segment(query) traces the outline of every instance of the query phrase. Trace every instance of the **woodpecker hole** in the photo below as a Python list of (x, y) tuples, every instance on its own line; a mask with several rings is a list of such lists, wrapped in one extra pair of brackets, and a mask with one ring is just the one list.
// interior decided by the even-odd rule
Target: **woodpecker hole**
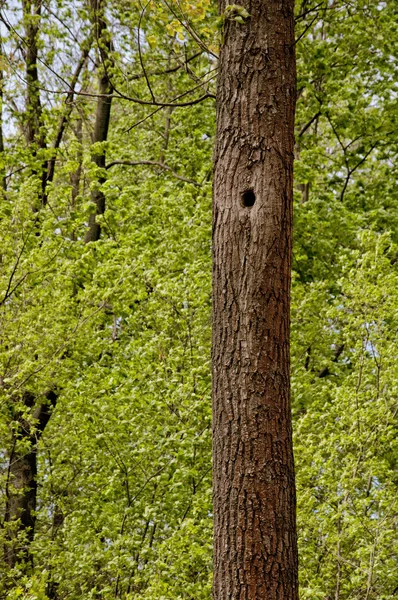
[(245, 207), (251, 207), (255, 204), (256, 198), (255, 194), (253, 190), (247, 190), (243, 192), (242, 197), (242, 205)]

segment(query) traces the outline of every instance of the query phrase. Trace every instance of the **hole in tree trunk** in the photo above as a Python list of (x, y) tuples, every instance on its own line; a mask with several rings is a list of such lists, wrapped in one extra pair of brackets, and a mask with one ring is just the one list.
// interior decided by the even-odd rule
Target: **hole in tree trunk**
[(255, 194), (253, 190), (247, 190), (243, 192), (242, 197), (242, 203), (244, 207), (251, 207), (255, 204), (256, 198)]

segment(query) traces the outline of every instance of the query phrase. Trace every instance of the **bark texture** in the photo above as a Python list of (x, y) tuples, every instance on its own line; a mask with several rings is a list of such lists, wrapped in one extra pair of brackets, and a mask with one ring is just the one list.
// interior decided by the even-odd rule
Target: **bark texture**
[(220, 13), (226, 15), (220, 59), (217, 99), (217, 137), (215, 153), (213, 220), (213, 429), (215, 550), (213, 600), (298, 600), (297, 551), (295, 516), (296, 509), (290, 402), (289, 354), (294, 124), (296, 88), (294, 32), (294, 0), (247, 0), (239, 2), (252, 15), (242, 24), (235, 21), (232, 8), (225, 12), (227, 1), (219, 0)]

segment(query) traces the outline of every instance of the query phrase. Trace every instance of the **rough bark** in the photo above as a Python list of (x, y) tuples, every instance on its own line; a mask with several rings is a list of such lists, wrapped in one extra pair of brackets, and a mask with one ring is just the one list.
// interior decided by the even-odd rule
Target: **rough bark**
[[(294, 465), (293, 459), (289, 377), (290, 297), (294, 132), (296, 88), (294, 33), (294, 0), (246, 0), (239, 2), (252, 15), (242, 24), (229, 17), (225, 21), (220, 59), (217, 99), (217, 136), (215, 152), (213, 218), (213, 444), (214, 466), (214, 600), (298, 600)], [(219, 0), (220, 13), (225, 14), (226, 0)]]
[[(99, 53), (101, 61), (99, 78), (98, 83), (98, 94), (95, 123), (93, 137), (93, 143), (104, 142), (107, 140), (111, 108), (112, 97), (110, 96), (112, 89), (108, 70), (110, 65), (110, 58), (112, 47), (112, 43), (109, 34), (104, 16), (104, 7), (101, 3), (101, 0), (92, 0), (91, 6), (93, 17), (99, 48)], [(101, 231), (101, 227), (97, 220), (97, 216), (105, 213), (105, 196), (100, 186), (105, 182), (105, 177), (101, 176), (98, 179), (98, 184), (91, 194), (91, 199), (96, 208), (94, 213), (89, 216), (89, 227), (85, 236), (85, 243), (96, 241), (100, 238)], [(106, 158), (105, 149), (92, 154), (92, 161), (101, 169), (105, 170), (106, 164)]]
[(18, 563), (27, 565), (31, 562), (30, 545), (33, 540), (36, 516), (35, 516), (37, 492), (37, 446), (43, 432), (50, 418), (52, 410), (56, 403), (57, 395), (54, 391), (49, 391), (45, 396), (44, 401), (37, 405), (34, 395), (28, 392), (24, 393), (20, 407), (15, 415), (14, 428), (12, 435), (12, 447), (9, 458), (9, 466), (6, 487), (6, 505), (4, 522), (7, 534), (7, 543), (5, 549), (5, 561), (11, 569)]

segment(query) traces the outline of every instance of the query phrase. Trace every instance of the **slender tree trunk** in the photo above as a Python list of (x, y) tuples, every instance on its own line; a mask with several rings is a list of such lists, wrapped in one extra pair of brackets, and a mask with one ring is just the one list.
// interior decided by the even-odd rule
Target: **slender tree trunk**
[[(110, 64), (110, 57), (112, 46), (104, 15), (104, 7), (101, 3), (101, 0), (92, 0), (91, 4), (96, 32), (96, 36), (99, 46), (99, 53), (101, 61), (99, 79), (99, 84), (95, 123), (93, 137), (93, 143), (104, 142), (107, 140), (110, 117), (112, 97), (110, 96), (112, 89), (108, 71)], [(101, 227), (97, 220), (96, 216), (104, 214), (105, 210), (105, 196), (100, 187), (105, 181), (104, 177), (98, 178), (98, 186), (91, 192), (91, 199), (96, 207), (95, 213), (91, 214), (89, 220), (89, 227), (84, 238), (86, 243), (96, 241), (100, 238), (101, 231)], [(92, 154), (92, 160), (100, 169), (105, 169), (106, 163), (106, 158), (105, 149)]]
[(213, 220), (213, 427), (214, 479), (214, 600), (298, 600), (295, 489), (291, 423), (289, 370), (290, 302), (294, 128), (296, 88), (294, 33), (294, 0), (245, 0), (240, 3), (251, 15), (243, 24), (234, 20), (233, 8), (225, 14), (226, 0), (219, 0), (220, 13), (226, 15), (220, 59), (217, 99), (217, 136), (215, 152)]
[[(73, 212), (76, 208), (76, 201), (79, 194), (81, 177), (82, 173), (83, 159), (83, 122), (82, 118), (79, 118), (76, 124), (75, 132), (76, 138), (79, 144), (79, 147), (77, 155), (77, 159), (78, 165), (76, 170), (70, 174), (71, 192), (71, 209)], [(75, 240), (76, 238), (75, 230), (72, 230), (70, 234), (72, 240)]]
[[(6, 532), (6, 544), (4, 549), (5, 561), (11, 569), (18, 563), (27, 571), (32, 561), (30, 546), (34, 538), (37, 502), (37, 451), (39, 441), (49, 421), (57, 396), (54, 391), (50, 391), (42, 398), (25, 391), (21, 399), (16, 399), (15, 403), (6, 486), (6, 502), (4, 518), (4, 525)], [(25, 139), (34, 157), (46, 147), (43, 125), (38, 66), (38, 43), (41, 8), (41, 0), (23, 0), (23, 12), (25, 33), (26, 103)], [(47, 184), (52, 181), (55, 170), (55, 157), (49, 161), (43, 161), (38, 169), (32, 169), (40, 177), (41, 183), (39, 195), (41, 207), (47, 203)], [(89, 40), (74, 74), (68, 99), (72, 102), (74, 89), (90, 48), (91, 41)], [(72, 111), (72, 103), (61, 118), (54, 146), (55, 151), (59, 147), (69, 118)], [(3, 75), (0, 70), (0, 102), (2, 102)], [(2, 131), (0, 126), (0, 154), (4, 149)], [(3, 188), (6, 189), (6, 179), (0, 174), (3, 180)], [(34, 210), (38, 211), (39, 207), (35, 205)]]
[(41, 147), (44, 142), (41, 130), (42, 122), (41, 123), (42, 111), (40, 97), (38, 71), (37, 61), (38, 59), (38, 46), (37, 46), (39, 27), (39, 19), (41, 12), (41, 1), (23, 0), (23, 6), (25, 25), (26, 57), (25, 55), (27, 90), (26, 113), (27, 114), (26, 129), (25, 135), (27, 144), (31, 145), (36, 143)]
[[(42, 119), (42, 109), (40, 97), (40, 90), (38, 68), (38, 40), (41, 9), (41, 0), (23, 0), (23, 11), (25, 26), (26, 56), (25, 54), (26, 76), (27, 91), (26, 100), (26, 119), (25, 136), (27, 145), (31, 147), (34, 157), (40, 149), (46, 148)], [(47, 162), (43, 162), (39, 171), (41, 182), (40, 200), (41, 204), (45, 203), (45, 195)]]
[[(4, 146), (3, 125), (3, 107), (4, 85), (4, 76), (3, 69), (4, 68), (0, 67), (0, 156), (2, 160), (2, 158), (5, 150)], [(0, 185), (5, 193), (7, 190), (7, 180), (6, 176), (5, 167), (1, 165), (0, 170)], [(3, 62), (3, 41), (0, 35), (0, 56)]]
[(9, 465), (6, 486), (6, 504), (4, 521), (7, 534), (7, 543), (5, 549), (5, 559), (10, 568), (14, 568), (17, 562), (27, 567), (31, 561), (30, 545), (34, 538), (36, 501), (37, 495), (37, 446), (41, 436), (50, 418), (52, 410), (56, 403), (57, 397), (55, 391), (49, 391), (42, 402), (35, 406), (35, 396), (28, 392), (24, 393), (21, 403), (18, 403), (14, 421), (14, 428), (12, 434), (12, 447), (9, 458)]
[(49, 160), (47, 164), (47, 169), (44, 194), (44, 199), (43, 204), (47, 204), (47, 190), (48, 184), (52, 183), (54, 178), (57, 154), (64, 136), (65, 131), (70, 120), (74, 105), (75, 88), (79, 80), (80, 75), (84, 66), (86, 65), (88, 56), (91, 48), (92, 42), (91, 35), (90, 38), (87, 40), (83, 49), (82, 55), (76, 67), (69, 85), (70, 89), (67, 95), (64, 112), (60, 118), (56, 135), (53, 146), (53, 155)]
[[(30, 547), (34, 535), (37, 489), (37, 444), (50, 417), (50, 404), (55, 403), (56, 395), (50, 391), (44, 401), (37, 403), (35, 396), (26, 391), (21, 398), (15, 401), (6, 486), (6, 501), (4, 519), (4, 525), (6, 533), (6, 544), (4, 549), (5, 561), (11, 569), (19, 562), (25, 570), (31, 562)], [(25, 35), (26, 105), (25, 139), (32, 152), (32, 156), (36, 157), (39, 151), (46, 147), (43, 129), (37, 61), (38, 57), (38, 41), (41, 7), (41, 0), (22, 0)], [(43, 204), (46, 183), (45, 164), (44, 161), (38, 169), (32, 169), (40, 178), (41, 184), (39, 194), (40, 203)], [(3, 139), (1, 139), (1, 150), (3, 150)], [(37, 212), (39, 207), (35, 206), (33, 211)]]

